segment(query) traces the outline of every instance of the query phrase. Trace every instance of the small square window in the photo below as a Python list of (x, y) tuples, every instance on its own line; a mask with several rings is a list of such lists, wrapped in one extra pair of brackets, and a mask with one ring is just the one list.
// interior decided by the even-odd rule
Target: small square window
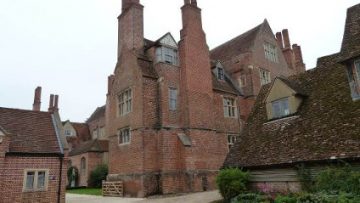
[(131, 133), (129, 128), (125, 128), (118, 131), (118, 144), (121, 145), (125, 144), (129, 144), (131, 139)]
[(72, 136), (72, 131), (70, 129), (66, 129), (65, 131), (65, 135), (68, 136)]
[(290, 112), (288, 98), (284, 98), (284, 99), (277, 100), (272, 102), (272, 117), (275, 118), (279, 118), (284, 117), (290, 114)]
[(39, 170), (36, 169), (32, 170), (25, 170), (25, 175), (24, 180), (23, 191), (26, 192), (45, 191), (47, 188), (48, 180), (47, 182), (48, 176), (48, 171), (46, 170)]

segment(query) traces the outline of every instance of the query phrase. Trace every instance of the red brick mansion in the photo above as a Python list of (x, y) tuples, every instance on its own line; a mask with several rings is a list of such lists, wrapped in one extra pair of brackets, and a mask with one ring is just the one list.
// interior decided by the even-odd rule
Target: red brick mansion
[(169, 32), (155, 42), (144, 38), (143, 7), (138, 0), (122, 0), (122, 12), (119, 18), (118, 61), (113, 74), (109, 76), (105, 118), (105, 129), (109, 142), (109, 170), (108, 181), (124, 181), (125, 195), (142, 197), (154, 194), (161, 194), (210, 190), (215, 188), (215, 176), (222, 165), (231, 145), (239, 134), (243, 126), (261, 86), (268, 83), (277, 76), (288, 76), (305, 71), (305, 66), (302, 59), (300, 46), (296, 45), (291, 46), (287, 30), (276, 34), (276, 39), (267, 20), (249, 31), (210, 51), (206, 41), (205, 33), (202, 28), (201, 11), (195, 0), (185, 0), (182, 9), (182, 27), (180, 41), (176, 42)]

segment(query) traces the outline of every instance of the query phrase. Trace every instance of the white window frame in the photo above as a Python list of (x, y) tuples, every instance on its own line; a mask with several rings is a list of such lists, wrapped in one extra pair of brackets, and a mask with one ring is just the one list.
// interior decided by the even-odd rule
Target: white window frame
[(118, 115), (120, 116), (124, 116), (132, 112), (132, 111), (133, 93), (131, 88), (129, 88), (125, 90), (118, 95)]
[(238, 136), (237, 134), (227, 134), (228, 147), (230, 151), (230, 148), (236, 143)]
[(128, 128), (123, 128), (118, 130), (118, 145), (126, 145), (130, 144), (131, 140), (131, 129), (127, 127)]
[[(272, 118), (282, 118), (287, 116), (290, 115), (290, 107), (289, 98), (287, 97), (285, 98), (279, 99), (271, 102), (272, 114)], [(279, 108), (279, 112), (276, 112), (276, 105), (280, 105), (277, 107)]]
[(178, 51), (176, 48), (165, 46), (161, 46), (156, 49), (157, 61), (158, 62), (162, 62), (173, 65), (178, 66)]
[(237, 111), (236, 100), (234, 98), (228, 97), (223, 97), (223, 103), (224, 117), (227, 118), (237, 118)]
[(271, 78), (270, 71), (260, 68), (259, 67), (260, 80), (260, 84), (263, 85), (269, 84), (271, 82)]
[(169, 110), (172, 111), (176, 111), (177, 109), (177, 104), (178, 92), (177, 88), (169, 87)]
[(245, 87), (247, 82), (246, 79), (246, 75), (240, 75), (240, 77), (238, 79), (239, 86), (240, 88)]
[[(48, 190), (49, 176), (49, 169), (25, 169), (24, 171), (23, 188), (23, 192), (33, 192), (42, 191), (46, 191)], [(32, 188), (27, 188), (28, 174), (29, 172), (33, 172), (34, 174)], [(38, 185), (39, 178), (39, 174), (40, 172), (44, 172), (45, 173), (44, 180), (44, 187), (41, 187), (41, 189)]]
[(266, 42), (264, 44), (264, 48), (265, 58), (273, 62), (278, 63), (278, 57), (277, 50), (276, 46), (270, 43)]

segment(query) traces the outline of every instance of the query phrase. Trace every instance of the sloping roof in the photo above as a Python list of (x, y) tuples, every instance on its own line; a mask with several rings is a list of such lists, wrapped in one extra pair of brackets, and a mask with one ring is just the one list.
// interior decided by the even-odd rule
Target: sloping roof
[(246, 32), (231, 40), (215, 48), (210, 51), (210, 58), (216, 60), (220, 60), (225, 61), (230, 58), (251, 50), (254, 44), (254, 42), (256, 38), (264, 23), (268, 23), (265, 20), (263, 23)]
[(225, 77), (225, 81), (219, 81), (213, 73), (212, 75), (212, 79), (213, 89), (216, 90), (225, 92), (237, 95), (241, 95), (241, 94), (234, 86), (229, 79), (230, 78)]
[(356, 102), (352, 101), (345, 67), (335, 62), (339, 59), (339, 54), (329, 56), (319, 59), (318, 67), (299, 75), (288, 78), (305, 92), (307, 96), (304, 99), (295, 116), (271, 121), (267, 120), (264, 98), (269, 90), (270, 85), (266, 85), (261, 89), (246, 126), (238, 142), (231, 149), (224, 164), (225, 167), (260, 167), (299, 162), (310, 161), (328, 160), (334, 158), (360, 158), (360, 102)]
[(97, 120), (103, 117), (105, 117), (105, 113), (106, 107), (104, 104), (104, 106), (98, 107), (96, 109), (92, 114), (87, 120), (86, 123), (88, 123), (92, 121)]
[(294, 82), (293, 81), (281, 76), (282, 77), (276, 77), (279, 79), (292, 89), (297, 93), (295, 94), (306, 96), (306, 94), (299, 85)]
[(109, 145), (109, 141), (105, 140), (101, 140), (93, 139), (95, 140), (90, 140), (81, 144), (69, 153), (69, 156), (73, 156), (78, 155), (83, 153), (92, 152), (108, 152)]
[(11, 134), (10, 148), (9, 150), (10, 152), (31, 153), (61, 153), (61, 148), (60, 148), (58, 139), (52, 118), (52, 114), (48, 112), (42, 112), (23, 110), (17, 109), (1, 108), (0, 106), (0, 124), (7, 132)]
[(91, 135), (90, 133), (88, 124), (84, 123), (79, 123), (71, 122), (71, 124), (75, 130), (77, 134), (77, 139), (78, 137), (79, 141), (85, 141), (91, 139)]
[(340, 61), (344, 61), (360, 55), (360, 4), (358, 4), (354, 6), (349, 8), (347, 12), (347, 15), (345, 27), (345, 31), (342, 43), (341, 53), (341, 57)]

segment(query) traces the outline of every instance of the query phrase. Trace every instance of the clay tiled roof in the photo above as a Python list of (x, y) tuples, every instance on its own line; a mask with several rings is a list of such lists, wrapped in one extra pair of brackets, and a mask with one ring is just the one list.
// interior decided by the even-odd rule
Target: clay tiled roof
[(224, 164), (225, 167), (261, 167), (282, 164), (286, 164), (298, 162), (326, 160), (337, 158), (360, 158), (360, 102), (355, 102), (352, 100), (346, 72), (344, 66), (335, 62), (341, 57), (337, 54), (319, 59), (318, 67), (299, 75), (290, 77), (289, 80), (302, 89), (307, 96), (304, 99), (296, 114), (290, 117), (271, 121), (267, 121), (266, 107), (264, 101), (269, 89), (270, 85), (263, 86), (259, 94), (247, 124), (239, 140), (230, 151)]
[(94, 139), (96, 140), (90, 140), (81, 144), (81, 145), (77, 147), (69, 153), (69, 156), (73, 156), (78, 155), (83, 153), (92, 152), (108, 152), (109, 144), (110, 143), (106, 140), (100, 140)]
[(77, 123), (71, 122), (71, 124), (75, 130), (77, 135), (78, 140), (81, 141), (85, 141), (91, 139), (91, 135), (90, 133), (88, 124), (84, 123)]
[(238, 95), (242, 95), (241, 94), (235, 87), (232, 83), (229, 78), (225, 77), (225, 81), (220, 81), (215, 77), (217, 76), (212, 75), (212, 79), (213, 89), (216, 90), (225, 92)]
[(11, 134), (10, 152), (29, 153), (61, 153), (61, 150), (51, 114), (47, 112), (41, 112), (4, 108), (0, 108), (0, 124), (7, 132)]
[(105, 113), (106, 107), (104, 104), (104, 106), (98, 107), (93, 113), (90, 117), (90, 118), (87, 119), (86, 123), (88, 123), (92, 121), (97, 120), (103, 117), (105, 117)]
[(341, 60), (339, 61), (344, 61), (360, 55), (360, 4), (358, 4), (348, 9), (344, 35), (342, 44), (341, 53)]
[[(247, 52), (251, 50), (253, 46), (258, 33), (261, 30), (263, 23), (254, 28), (229, 41), (211, 50), (210, 54), (210, 58), (216, 60), (220, 60), (225, 61), (230, 58), (237, 56), (245, 52)], [(266, 22), (265, 20), (264, 23)]]

